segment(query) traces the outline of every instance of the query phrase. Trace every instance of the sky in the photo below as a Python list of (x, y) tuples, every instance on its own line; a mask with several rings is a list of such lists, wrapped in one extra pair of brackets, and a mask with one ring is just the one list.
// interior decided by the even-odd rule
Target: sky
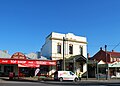
[(113, 48), (116, 52), (120, 52), (120, 0), (0, 0), (0, 50), (8, 50), (9, 55), (10, 54), (14, 54), (14, 53), (19, 51), (20, 52), (27, 53), (39, 51), (44, 43), (45, 43), (45, 37), (46, 37), (52, 32), (56, 32), (65, 34), (70, 33), (72, 33), (78, 36), (84, 36), (87, 38), (88, 46), (88, 53), (92, 56), (97, 52), (98, 52), (101, 46), (104, 50), (104, 45), (107, 45), (107, 51), (112, 51)]

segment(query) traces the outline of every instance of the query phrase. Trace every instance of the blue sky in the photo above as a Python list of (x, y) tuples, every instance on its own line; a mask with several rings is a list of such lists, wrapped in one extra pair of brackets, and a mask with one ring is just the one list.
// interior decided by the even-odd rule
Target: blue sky
[[(104, 45), (107, 45), (107, 50), (111, 51), (119, 42), (120, 44), (120, 0), (0, 0), (0, 50), (8, 50), (10, 54), (12, 54), (18, 51), (25, 53), (35, 52), (40, 50), (45, 41), (45, 37), (51, 33), (51, 32), (68, 33), (73, 33), (76, 35), (81, 36), (85, 36), (87, 37), (88, 45), (88, 51), (92, 57), (99, 49), (101, 47), (105, 48), (104, 47)], [(119, 45), (114, 50), (120, 52), (120, 45)]]

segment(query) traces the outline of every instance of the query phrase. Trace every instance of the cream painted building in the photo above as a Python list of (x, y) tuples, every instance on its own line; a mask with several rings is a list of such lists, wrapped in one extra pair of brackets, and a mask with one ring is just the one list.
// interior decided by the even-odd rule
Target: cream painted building
[[(52, 60), (62, 60), (63, 58), (63, 50), (64, 52), (64, 56), (66, 60), (66, 69), (69, 69), (69, 65), (70, 67), (69, 63), (71, 63), (72, 64), (69, 59), (70, 58), (72, 58), (71, 62), (72, 60), (73, 62), (73, 57), (76, 58), (76, 56), (79, 56), (80, 58), (77, 58), (75, 62), (74, 69), (74, 71), (80, 71), (79, 65), (82, 63), (83, 63), (82, 65), (82, 69), (81, 67), (83, 73), (86, 72), (87, 68), (86, 67), (86, 62), (79, 62), (82, 60), (78, 60), (81, 58), (81, 56), (86, 59), (87, 57), (87, 41), (86, 37), (78, 36), (77, 36), (72, 33), (63, 34), (54, 32), (51, 33), (51, 34), (46, 37), (45, 44), (42, 46), (41, 51), (41, 55), (46, 57)], [(63, 42), (64, 44), (64, 50), (63, 47)]]

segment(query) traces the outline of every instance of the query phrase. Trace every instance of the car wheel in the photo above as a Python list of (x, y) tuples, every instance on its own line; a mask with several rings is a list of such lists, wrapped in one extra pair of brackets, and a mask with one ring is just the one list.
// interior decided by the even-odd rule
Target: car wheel
[(78, 78), (75, 78), (74, 81), (77, 82), (78, 80)]
[(64, 81), (63, 80), (62, 76), (60, 79), (59, 77), (60, 82)]

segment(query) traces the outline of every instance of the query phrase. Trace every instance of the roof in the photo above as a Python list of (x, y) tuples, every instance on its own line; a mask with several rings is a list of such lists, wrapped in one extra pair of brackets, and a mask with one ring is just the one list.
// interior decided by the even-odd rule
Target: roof
[(74, 55), (76, 56), (72, 56), (69, 58), (65, 60), (69, 61), (73, 61), (75, 57), (76, 62), (77, 61), (85, 61), (85, 63), (87, 59), (82, 55)]
[(97, 52), (91, 59), (92, 60), (96, 59), (98, 61), (104, 60), (102, 61), (106, 62), (106, 53), (107, 55), (107, 62), (111, 62), (111, 59), (109, 58), (120, 58), (120, 52), (116, 52), (112, 50), (113, 51), (107, 51), (107, 52), (101, 49), (99, 49), (101, 50)]
[(0, 58), (10, 58), (11, 57), (8, 53), (7, 51), (0, 50)]
[(106, 52), (112, 56), (110, 57), (120, 58), (120, 52), (116, 52), (112, 51), (113, 52)]

